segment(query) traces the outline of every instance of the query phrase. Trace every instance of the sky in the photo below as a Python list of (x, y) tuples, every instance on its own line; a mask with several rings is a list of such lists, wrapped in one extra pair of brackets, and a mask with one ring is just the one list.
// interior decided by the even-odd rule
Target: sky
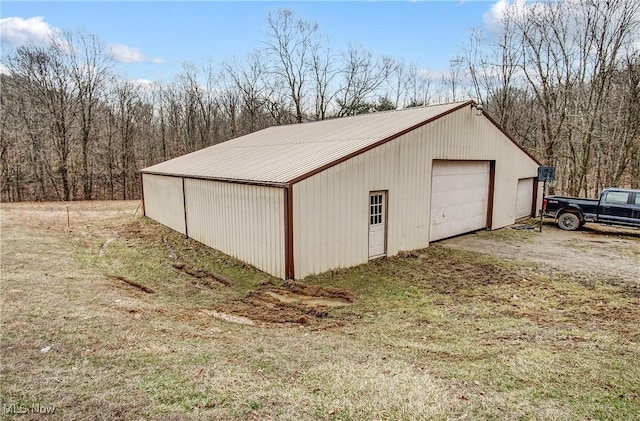
[(292, 10), (296, 17), (317, 23), (321, 32), (327, 36), (333, 49), (344, 50), (349, 43), (359, 45), (377, 55), (389, 55), (434, 73), (446, 71), (452, 58), (468, 40), (472, 29), (489, 25), (507, 0), (487, 1), (287, 1), (222, 2), (218, 1), (3, 1), (0, 5), (0, 37), (3, 57), (20, 44), (45, 42), (50, 35), (65, 31), (84, 30), (96, 35), (110, 48), (117, 62), (115, 69), (129, 80), (169, 81), (180, 72), (184, 62), (198, 63), (210, 59), (217, 62), (234, 57), (241, 58), (253, 50), (264, 48), (267, 30), (266, 18), (269, 12), (283, 8)]

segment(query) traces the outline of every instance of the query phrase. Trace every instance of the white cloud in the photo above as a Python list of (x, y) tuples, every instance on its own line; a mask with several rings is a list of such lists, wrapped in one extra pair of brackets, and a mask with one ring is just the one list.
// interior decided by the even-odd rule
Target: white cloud
[(160, 89), (160, 85), (156, 82), (146, 79), (137, 79), (129, 81), (141, 91), (141, 92), (146, 93), (152, 94), (156, 92)]
[(0, 63), (0, 74), (6, 75), (10, 74), (10, 72), (8, 68), (2, 63)]
[(0, 38), (2, 42), (14, 46), (21, 46), (27, 44), (48, 44), (53, 39), (59, 37), (61, 30), (52, 26), (45, 22), (43, 17), (33, 17), (25, 19), (20, 17), (8, 17), (0, 19)]
[(110, 44), (110, 50), (113, 57), (116, 61), (124, 63), (140, 63), (146, 61), (145, 55), (138, 49), (122, 44)]
[(484, 13), (483, 20), (486, 27), (490, 30), (497, 30), (501, 28), (503, 20), (507, 14), (523, 16), (527, 13), (527, 7), (526, 0), (515, 0), (511, 1), (507, 0), (499, 0), (495, 3), (494, 3), (488, 11)]
[(491, 6), (489, 10), (483, 14), (483, 19), (485, 26), (491, 29), (498, 27), (502, 18), (503, 18), (506, 10), (508, 6), (508, 2), (505, 0), (499, 0)]
[(154, 82), (150, 80), (146, 79), (135, 79), (137, 80), (133, 80), (132, 83), (145, 86), (149, 86), (154, 84)]
[(437, 81), (441, 80), (444, 75), (448, 73), (448, 70), (442, 70), (444, 71), (437, 70), (433, 70), (425, 68), (418, 68), (413, 71), (411, 75), (416, 78), (426, 82), (430, 82)]
[(160, 58), (150, 58), (145, 55), (140, 49), (128, 46), (124, 44), (112, 44), (109, 46), (112, 57), (116, 61), (122, 63), (152, 63), (159, 64), (164, 63), (164, 60)]

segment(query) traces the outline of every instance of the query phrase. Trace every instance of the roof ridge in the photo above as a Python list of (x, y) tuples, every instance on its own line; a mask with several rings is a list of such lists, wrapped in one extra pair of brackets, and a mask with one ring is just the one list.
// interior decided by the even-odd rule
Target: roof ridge
[(143, 173), (189, 176), (200, 178), (227, 180), (252, 180), (264, 183), (293, 184), (326, 169), (392, 140), (442, 117), (476, 103), (472, 101), (461, 101), (452, 103), (437, 104), (421, 107), (318, 121), (322, 125), (302, 124), (275, 126), (251, 133), (142, 169)]

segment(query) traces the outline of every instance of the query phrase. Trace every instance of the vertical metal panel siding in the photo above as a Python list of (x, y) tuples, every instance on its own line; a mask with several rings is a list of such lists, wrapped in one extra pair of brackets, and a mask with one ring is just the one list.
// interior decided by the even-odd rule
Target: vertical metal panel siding
[(430, 206), (432, 161), (436, 159), (457, 160), (496, 160), (492, 229), (512, 224), (515, 218), (516, 187), (518, 178), (535, 177), (537, 173), (537, 164), (527, 156), (487, 119), (476, 115), (471, 107), (467, 107), (317, 174), (294, 185), (294, 254), (296, 279), (335, 268), (354, 266), (368, 261), (368, 195), (370, 191), (388, 190), (387, 255), (395, 255), (400, 251), (426, 247), (429, 243)]
[(284, 189), (280, 188), (220, 182), (211, 180), (185, 179), (185, 188), (187, 207), (187, 221), (190, 237), (207, 245), (248, 263), (270, 274), (281, 278), (285, 278), (284, 207)]
[(145, 211), (146, 216), (159, 222), (185, 235), (185, 226), (182, 178), (147, 174), (143, 174), (142, 176)]

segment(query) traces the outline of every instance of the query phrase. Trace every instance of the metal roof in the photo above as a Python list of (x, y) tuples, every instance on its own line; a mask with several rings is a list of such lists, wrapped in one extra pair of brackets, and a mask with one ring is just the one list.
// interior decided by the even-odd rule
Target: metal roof
[(205, 148), (143, 169), (142, 173), (147, 173), (263, 184), (282, 185), (295, 182), (396, 137), (449, 113), (473, 103), (473, 101), (462, 102), (361, 115), (307, 123), (272, 127)]

